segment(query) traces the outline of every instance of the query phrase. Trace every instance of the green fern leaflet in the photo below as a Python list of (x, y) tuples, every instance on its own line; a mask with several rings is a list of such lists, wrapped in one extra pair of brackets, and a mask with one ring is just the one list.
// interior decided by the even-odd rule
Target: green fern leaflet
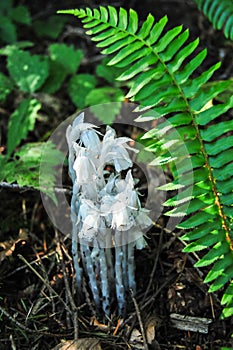
[(232, 0), (195, 0), (196, 4), (197, 4), (199, 9), (206, 15), (213, 25), (214, 28), (219, 30), (220, 29), (224, 31), (224, 33), (225, 37), (230, 39), (233, 40), (233, 4)]
[[(131, 9), (127, 12), (123, 7), (118, 11), (110, 5), (108, 8), (71, 10), (59, 12), (72, 14), (81, 19), (88, 33), (101, 49), (103, 54), (110, 55), (109, 65), (119, 67), (124, 70), (118, 78), (119, 81), (126, 81), (130, 83), (130, 89), (126, 97), (140, 104), (139, 110), (144, 111), (148, 109), (153, 112), (153, 117), (159, 121), (161, 117), (166, 117), (167, 122), (160, 122), (156, 128), (146, 133), (143, 137), (151, 151), (155, 152), (155, 162), (163, 164), (172, 160), (170, 156), (175, 142), (178, 146), (181, 138), (186, 145), (192, 165), (192, 169), (188, 169), (185, 165), (185, 160), (181, 158), (175, 161), (179, 169), (179, 174), (174, 170), (174, 181), (164, 189), (177, 189), (179, 184), (178, 178), (182, 177), (183, 190), (178, 195), (167, 201), (164, 205), (175, 207), (166, 214), (173, 216), (182, 216), (186, 214), (186, 218), (178, 227), (189, 230), (183, 239), (191, 241), (185, 249), (187, 253), (207, 249), (207, 254), (198, 262), (197, 266), (213, 265), (204, 282), (210, 283), (210, 293), (226, 286), (225, 294), (222, 299), (224, 318), (233, 314), (233, 288), (232, 284), (233, 272), (233, 235), (232, 231), (233, 215), (233, 164), (232, 160), (233, 138), (231, 131), (233, 127), (233, 120), (219, 118), (233, 106), (233, 98), (221, 104), (212, 105), (211, 101), (219, 94), (228, 88), (230, 81), (219, 82), (207, 90), (204, 87), (219, 67), (219, 62), (199, 75), (198, 70), (207, 55), (206, 50), (198, 51), (198, 39), (188, 43), (189, 32), (180, 26), (165, 32), (165, 27), (168, 20), (165, 16), (157, 24), (150, 13), (139, 30), (137, 13)], [(170, 128), (175, 127), (178, 137), (174, 136)]]

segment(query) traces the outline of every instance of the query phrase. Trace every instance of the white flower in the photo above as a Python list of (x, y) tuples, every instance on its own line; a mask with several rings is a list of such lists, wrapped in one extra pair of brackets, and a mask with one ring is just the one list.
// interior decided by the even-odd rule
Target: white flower
[(82, 147), (78, 147), (78, 146), (74, 144), (75, 149), (76, 153), (76, 158), (73, 165), (73, 169), (75, 170), (76, 176), (76, 180), (78, 184), (83, 184), (93, 182), (96, 180), (97, 176), (96, 168), (94, 163), (92, 159), (90, 158), (89, 154), (86, 149)]
[(112, 209), (111, 209), (113, 204), (115, 200), (115, 198), (113, 195), (107, 194), (101, 198), (101, 202), (100, 207), (101, 214), (105, 219), (106, 225), (109, 227), (111, 227), (112, 223)]
[(84, 239), (88, 241), (92, 241), (97, 234), (100, 223), (100, 214), (97, 207), (96, 207), (92, 201), (82, 198), (80, 198), (80, 206), (78, 214), (78, 219), (77, 224), (81, 225), (81, 229), (79, 233), (79, 237), (80, 239)]
[(147, 243), (144, 238), (142, 234), (135, 242), (136, 249), (139, 250), (140, 250), (146, 247), (147, 245)]
[(141, 210), (140, 210), (138, 215), (135, 219), (137, 224), (139, 225), (142, 230), (147, 228), (153, 224), (152, 220), (149, 217), (147, 213), (149, 212), (148, 210), (141, 208)]
[(126, 149), (125, 148), (124, 144), (127, 144), (125, 143), (132, 140), (129, 138), (115, 138), (116, 135), (115, 130), (108, 126), (106, 130), (106, 133), (103, 139), (101, 154), (100, 159), (100, 166), (104, 167), (105, 164), (113, 164), (117, 172), (127, 169), (132, 166), (132, 162)]
[[(74, 176), (74, 194), (77, 198), (75, 205), (77, 218), (77, 223), (79, 226), (79, 238), (85, 239), (92, 242), (97, 235), (105, 238), (108, 231), (113, 228), (115, 235), (125, 232), (121, 239), (125, 239), (131, 241), (136, 240), (143, 235), (141, 231), (151, 225), (151, 221), (147, 214), (147, 211), (141, 208), (141, 204), (135, 186), (135, 181), (129, 169), (124, 180), (121, 177), (121, 171), (128, 169), (133, 165), (128, 153), (128, 149), (133, 149), (126, 144), (132, 139), (125, 137), (117, 138), (115, 130), (108, 126), (102, 142), (100, 140), (97, 131), (93, 129), (94, 125), (88, 123), (84, 123), (84, 115), (81, 113), (67, 129), (67, 139), (70, 152), (69, 159), (72, 163), (72, 167), (71, 171)], [(115, 169), (114, 173), (104, 172), (104, 166), (111, 163)], [(137, 246), (143, 246), (143, 240), (141, 239)]]
[(89, 130), (84, 130), (81, 134), (80, 139), (84, 146), (89, 150), (95, 155), (100, 155), (101, 143), (96, 131), (92, 129)]
[(111, 227), (119, 231), (126, 231), (130, 229), (133, 226), (134, 222), (131, 213), (128, 209), (126, 204), (125, 203), (121, 201), (117, 201), (117, 198), (111, 208), (112, 218), (112, 222)]

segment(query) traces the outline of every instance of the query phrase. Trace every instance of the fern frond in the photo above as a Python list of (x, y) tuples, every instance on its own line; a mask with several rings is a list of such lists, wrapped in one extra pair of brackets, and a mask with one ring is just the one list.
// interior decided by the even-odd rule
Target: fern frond
[(214, 28), (219, 30), (220, 29), (224, 31), (224, 33), (225, 37), (230, 39), (233, 40), (233, 5), (232, 0), (195, 0), (196, 3), (199, 9), (200, 10), (204, 13), (211, 22), (212, 23)]
[[(190, 214), (178, 227), (191, 230), (182, 238), (193, 241), (184, 249), (189, 252), (208, 248), (209, 252), (198, 262), (198, 266), (204, 266), (214, 263), (213, 267), (207, 276), (205, 282), (211, 282), (210, 291), (215, 291), (227, 284), (233, 277), (233, 234), (232, 230), (233, 214), (233, 164), (231, 155), (233, 150), (233, 137), (230, 133), (233, 128), (233, 120), (221, 120), (219, 117), (233, 106), (233, 98), (222, 104), (214, 105), (210, 102), (219, 94), (226, 90), (230, 82), (226, 81), (218, 83), (206, 90), (205, 85), (221, 64), (216, 64), (201, 74), (198, 74), (198, 69), (206, 57), (206, 49), (196, 53), (198, 46), (198, 39), (187, 43), (189, 33), (180, 26), (164, 31), (167, 21), (167, 17), (163, 17), (159, 22), (155, 23), (153, 16), (149, 15), (139, 30), (136, 12), (132, 10), (126, 12), (123, 8), (117, 12), (114, 7), (108, 6), (108, 8), (59, 11), (72, 14), (81, 19), (87, 32), (102, 50), (103, 54), (111, 55), (110, 65), (123, 68), (123, 72), (117, 79), (121, 81), (130, 81), (130, 90), (126, 96), (132, 100), (140, 103), (138, 110), (149, 110), (148, 115), (146, 113), (141, 118), (152, 116), (156, 119), (166, 117), (167, 121), (161, 121), (156, 128), (145, 134), (143, 138), (150, 141), (149, 149), (154, 153), (158, 148), (160, 153), (152, 164), (165, 164), (171, 162), (175, 159), (174, 182), (162, 187), (166, 190), (184, 188), (176, 196), (164, 204), (176, 207), (166, 214), (173, 216), (182, 216)], [(229, 315), (232, 310), (233, 294), (224, 294), (222, 302), (225, 307), (222, 315)], [(186, 146), (189, 156), (182, 155), (181, 139)], [(228, 287), (226, 293), (231, 292), (233, 287)], [(187, 161), (191, 161), (191, 168)], [(189, 206), (187, 211), (187, 202)]]

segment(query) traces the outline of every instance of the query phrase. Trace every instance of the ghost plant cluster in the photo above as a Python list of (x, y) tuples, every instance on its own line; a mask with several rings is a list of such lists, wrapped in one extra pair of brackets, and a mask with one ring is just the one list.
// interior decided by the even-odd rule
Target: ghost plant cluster
[(68, 126), (66, 135), (69, 149), (69, 173), (73, 183), (73, 192), (71, 202), (72, 240), (72, 250), (78, 290), (81, 291), (83, 274), (89, 279), (89, 283), (97, 309), (102, 309), (106, 314), (110, 313), (111, 302), (116, 294), (120, 316), (125, 314), (126, 296), (130, 288), (135, 293), (134, 260), (134, 248), (141, 249), (146, 245), (143, 235), (143, 230), (152, 224), (148, 216), (146, 210), (142, 208), (131, 172), (132, 162), (129, 156), (129, 150), (134, 150), (126, 144), (132, 139), (124, 137), (117, 138), (114, 128), (107, 126), (105, 135), (101, 135), (92, 124), (84, 122), (84, 114), (82, 113)]

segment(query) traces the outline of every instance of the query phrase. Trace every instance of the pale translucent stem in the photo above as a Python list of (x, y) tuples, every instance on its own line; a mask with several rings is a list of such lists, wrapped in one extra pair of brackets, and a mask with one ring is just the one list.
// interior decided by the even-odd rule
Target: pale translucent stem
[(128, 278), (129, 290), (130, 288), (133, 292), (134, 295), (136, 292), (135, 272), (134, 252), (134, 250), (135, 242), (131, 242), (127, 244), (128, 252), (128, 272)]
[(76, 198), (76, 194), (74, 193), (72, 197), (71, 204), (71, 210), (72, 230), (72, 252), (74, 267), (76, 275), (76, 282), (78, 291), (81, 295), (82, 287), (82, 276), (83, 272), (82, 269), (79, 264), (79, 260), (78, 241), (78, 229), (76, 211), (76, 203), (77, 199)]
[(123, 255), (122, 248), (121, 246), (117, 246), (116, 248), (115, 246), (115, 269), (116, 289), (116, 297), (117, 295), (119, 314), (123, 316), (124, 316), (125, 312), (125, 291), (123, 283), (122, 269), (122, 265)]
[(79, 260), (78, 243), (78, 239), (77, 226), (74, 226), (73, 224), (72, 235), (72, 252), (74, 267), (76, 275), (76, 282), (79, 293), (81, 293), (82, 279), (82, 270), (80, 266), (79, 265)]
[(91, 258), (90, 246), (89, 248), (89, 246), (85, 244), (82, 244), (80, 245), (82, 254), (82, 259), (85, 264), (87, 273), (89, 278), (90, 286), (90, 287), (92, 291), (94, 301), (96, 306), (99, 308), (100, 304), (99, 290), (98, 287), (96, 278), (96, 274), (94, 270), (93, 262)]
[(123, 246), (122, 247), (123, 256), (122, 261), (122, 266), (123, 282), (125, 290), (127, 290), (129, 289), (128, 276), (128, 269), (127, 264), (128, 266), (128, 261), (127, 257), (128, 253), (127, 245), (126, 244)]
[(100, 260), (99, 258), (100, 266), (100, 273), (101, 281), (102, 301), (102, 306), (105, 313), (105, 314), (110, 315), (110, 294), (108, 276), (108, 270), (106, 261), (105, 250), (104, 248), (100, 248)]
[(113, 262), (113, 258), (111, 248), (105, 248), (105, 253), (107, 268), (107, 274), (110, 287), (110, 291), (111, 290), (115, 289), (113, 287), (115, 282), (114, 271)]

